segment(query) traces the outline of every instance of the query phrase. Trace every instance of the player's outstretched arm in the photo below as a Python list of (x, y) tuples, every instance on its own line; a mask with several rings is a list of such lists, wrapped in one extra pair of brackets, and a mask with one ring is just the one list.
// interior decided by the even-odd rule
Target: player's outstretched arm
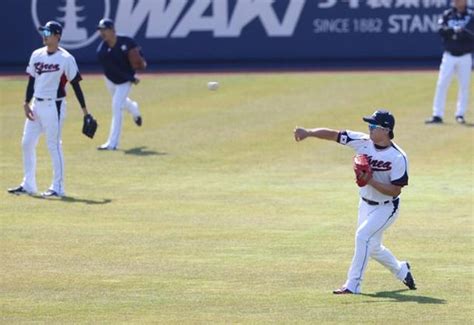
[(296, 127), (294, 130), (294, 137), (297, 142), (301, 141), (307, 138), (308, 137), (313, 137), (321, 139), (335, 141), (337, 142), (339, 131), (334, 130), (332, 129), (324, 128), (320, 128), (308, 129), (301, 127)]

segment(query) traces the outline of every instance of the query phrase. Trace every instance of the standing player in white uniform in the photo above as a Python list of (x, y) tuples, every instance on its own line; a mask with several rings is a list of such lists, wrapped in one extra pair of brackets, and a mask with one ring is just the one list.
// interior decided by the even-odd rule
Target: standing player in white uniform
[(41, 133), (45, 133), (47, 144), (52, 161), (53, 169), (53, 180), (49, 189), (42, 193), (42, 197), (61, 197), (65, 195), (64, 182), (64, 162), (61, 138), (63, 124), (66, 113), (65, 88), (67, 81), (70, 81), (85, 117), (91, 117), (88, 113), (82, 91), (79, 83), (82, 79), (75, 60), (71, 54), (59, 46), (63, 26), (57, 22), (51, 21), (39, 28), (42, 34), (45, 47), (39, 48), (32, 53), (27, 70), (29, 78), (24, 105), (25, 114), (27, 119), (25, 123), (22, 142), (24, 171), (24, 179), (20, 186), (7, 190), (13, 194), (33, 194), (37, 193), (36, 174), (36, 147)]
[(468, 107), (471, 88), (472, 53), (474, 52), (474, 10), (467, 8), (467, 0), (453, 0), (453, 7), (445, 11), (439, 21), (439, 33), (443, 39), (444, 51), (440, 68), (433, 104), (433, 116), (424, 122), (428, 124), (442, 124), (443, 120), (448, 89), (455, 73), (459, 83), (459, 87), (455, 120), (462, 125), (466, 122), (464, 117)]
[(341, 288), (333, 291), (334, 294), (357, 294), (361, 292), (361, 286), (369, 257), (374, 259), (390, 270), (393, 275), (411, 289), (416, 289), (415, 283), (410, 271), (410, 267), (407, 261), (399, 261), (382, 243), (383, 232), (398, 218), (400, 203), (399, 196), (403, 187), (408, 184), (408, 163), (406, 155), (398, 146), (391, 141), (394, 136), (393, 131), (395, 124), (395, 119), (389, 111), (378, 110), (372, 116), (363, 118), (364, 121), (368, 122), (370, 135), (351, 131), (339, 131), (323, 128), (310, 129), (296, 128), (294, 134), (296, 141), (301, 141), (308, 137), (314, 137), (327, 140), (331, 140), (350, 147), (355, 150), (357, 154), (364, 154), (368, 156), (369, 163), (372, 168), (373, 176), (368, 181), (366, 186), (360, 188), (360, 195), (358, 219), (358, 226), (355, 238), (355, 250), (352, 262), (347, 275), (347, 280)]

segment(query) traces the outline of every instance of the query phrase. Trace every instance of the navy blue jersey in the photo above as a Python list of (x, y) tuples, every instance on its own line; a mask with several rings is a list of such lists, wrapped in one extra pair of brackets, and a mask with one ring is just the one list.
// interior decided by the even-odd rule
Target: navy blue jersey
[(115, 84), (120, 84), (135, 80), (135, 70), (133, 70), (129, 62), (128, 55), (129, 50), (137, 47), (137, 43), (132, 38), (124, 36), (117, 36), (117, 42), (111, 49), (106, 42), (102, 41), (97, 50), (98, 59), (102, 66), (106, 77)]
[[(463, 13), (457, 11), (456, 8), (452, 8), (445, 11), (439, 21), (440, 28), (439, 32), (443, 39), (445, 50), (455, 56), (463, 55), (474, 51), (474, 12), (472, 9), (468, 9)], [(454, 28), (463, 28), (463, 31), (456, 33)]]

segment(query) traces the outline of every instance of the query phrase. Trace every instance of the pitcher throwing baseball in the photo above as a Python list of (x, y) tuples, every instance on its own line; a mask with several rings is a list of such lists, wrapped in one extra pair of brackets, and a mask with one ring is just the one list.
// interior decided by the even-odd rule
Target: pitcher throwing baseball
[(354, 149), (357, 155), (355, 161), (356, 182), (360, 187), (359, 196), (358, 226), (355, 237), (355, 251), (345, 284), (340, 288), (332, 292), (336, 294), (359, 294), (369, 257), (373, 258), (387, 268), (396, 278), (400, 280), (411, 290), (415, 290), (416, 286), (410, 270), (409, 262), (398, 260), (387, 248), (382, 245), (382, 238), (384, 231), (390, 227), (398, 217), (400, 204), (400, 196), (402, 188), (408, 184), (408, 162), (406, 154), (392, 141), (394, 134), (395, 119), (390, 112), (383, 110), (378, 110), (371, 116), (362, 119), (369, 124), (369, 135), (348, 130), (340, 131), (324, 128), (307, 129), (298, 127), (294, 130), (295, 141), (301, 141), (309, 137), (335, 141)]
[(49, 189), (42, 193), (42, 197), (61, 197), (65, 195), (64, 182), (64, 161), (61, 138), (61, 133), (66, 112), (66, 104), (65, 100), (66, 94), (65, 88), (67, 81), (71, 83), (84, 114), (84, 120), (83, 133), (92, 138), (97, 127), (97, 123), (88, 112), (82, 91), (79, 83), (82, 79), (75, 60), (71, 54), (59, 46), (62, 30), (62, 26), (58, 22), (50, 21), (40, 28), (45, 46), (34, 51), (31, 56), (27, 70), (29, 78), (24, 105), (24, 109), (26, 117), (22, 142), (24, 171), (24, 179), (20, 186), (7, 190), (12, 194), (33, 194), (37, 192), (36, 175), (36, 147), (41, 133), (45, 132), (47, 144), (53, 165), (53, 180)]

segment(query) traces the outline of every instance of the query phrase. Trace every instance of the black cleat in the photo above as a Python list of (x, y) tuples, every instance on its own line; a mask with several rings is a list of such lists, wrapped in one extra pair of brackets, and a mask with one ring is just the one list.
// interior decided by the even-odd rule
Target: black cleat
[(27, 195), (32, 194), (27, 191), (20, 185), (20, 186), (13, 188), (9, 188), (7, 191), (8, 193), (18, 195), (22, 195), (26, 194)]
[(443, 122), (442, 118), (437, 116), (433, 116), (429, 119), (425, 120), (425, 124), (442, 124)]
[(410, 271), (410, 266), (408, 262), (407, 261), (408, 272), (403, 282), (410, 290), (414, 290), (418, 289), (416, 287), (415, 280), (412, 275)]
[(61, 197), (61, 195), (59, 195), (56, 191), (49, 189), (47, 190), (40, 195), (44, 198)]
[(141, 125), (142, 127), (142, 117), (140, 116), (138, 116), (134, 118), (134, 121), (136, 125), (140, 127)]
[(103, 151), (107, 150), (111, 151), (116, 150), (116, 147), (109, 147), (108, 145), (104, 144), (102, 145), (96, 148), (98, 149), (96, 150)]
[(353, 292), (348, 289), (344, 287), (342, 287), (333, 291), (333, 294), (339, 295), (348, 294), (353, 294)]
[(456, 116), (455, 119), (457, 123), (461, 124), (465, 124), (466, 122), (463, 116)]

